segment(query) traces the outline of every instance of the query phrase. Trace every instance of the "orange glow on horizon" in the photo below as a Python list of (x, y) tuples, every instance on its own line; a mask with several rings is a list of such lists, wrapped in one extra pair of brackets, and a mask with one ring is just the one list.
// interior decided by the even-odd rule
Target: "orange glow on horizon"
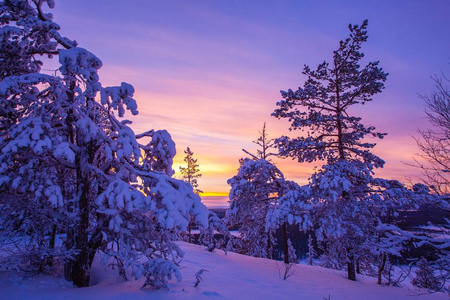
[(204, 192), (199, 194), (201, 195), (199, 196), (204, 197), (228, 197), (229, 195), (229, 193), (221, 192)]

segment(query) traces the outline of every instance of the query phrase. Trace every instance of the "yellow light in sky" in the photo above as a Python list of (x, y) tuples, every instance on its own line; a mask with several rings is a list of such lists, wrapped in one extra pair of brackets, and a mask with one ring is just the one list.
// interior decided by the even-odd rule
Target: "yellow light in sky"
[(199, 194), (201, 195), (199, 196), (204, 197), (228, 197), (229, 195), (229, 193), (221, 192), (204, 192)]

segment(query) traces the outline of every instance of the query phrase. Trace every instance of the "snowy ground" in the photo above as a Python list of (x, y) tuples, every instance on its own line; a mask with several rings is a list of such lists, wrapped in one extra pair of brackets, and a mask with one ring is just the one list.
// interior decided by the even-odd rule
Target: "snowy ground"
[[(350, 299), (365, 300), (374, 299), (379, 300), (396, 299), (448, 299), (447, 295), (440, 293), (417, 296), (416, 292), (405, 288), (385, 287), (377, 285), (375, 278), (360, 276), (357, 282), (351, 282), (345, 278), (345, 272), (301, 265), (295, 265), (293, 275), (286, 280), (280, 279), (276, 262), (271, 260), (249, 257), (232, 253), (225, 255), (223, 251), (217, 250), (213, 253), (206, 251), (202, 247), (185, 243), (179, 244), (186, 252), (181, 271), (183, 279), (180, 283), (172, 282), (170, 290), (141, 290), (142, 281), (125, 282), (109, 269), (105, 270), (99, 262), (95, 260), (91, 282), (92, 286), (87, 288), (74, 288), (62, 279), (41, 275), (23, 281), (17, 274), (10, 272), (0, 272), (0, 299), (107, 299), (247, 299), (319, 299)], [(203, 268), (209, 270), (203, 274), (203, 280), (197, 288), (193, 287), (195, 280), (195, 273)], [(282, 264), (278, 263), (281, 269)]]

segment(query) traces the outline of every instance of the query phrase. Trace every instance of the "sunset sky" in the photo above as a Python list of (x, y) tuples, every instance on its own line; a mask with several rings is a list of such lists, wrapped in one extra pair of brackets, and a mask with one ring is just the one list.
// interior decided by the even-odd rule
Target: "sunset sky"
[[(287, 133), (289, 123), (270, 117), (280, 98), (279, 90), (296, 89), (306, 80), (301, 73), (304, 63), (314, 68), (325, 59), (329, 61), (340, 40), (348, 36), (348, 23), (361, 24), (364, 19), (369, 19), (369, 41), (363, 45), (365, 62), (379, 60), (381, 66), (389, 74), (384, 92), (375, 96), (374, 101), (351, 112), (363, 117), (364, 123), (374, 125), (379, 131), (389, 133), (386, 138), (379, 141), (374, 152), (386, 161), (385, 169), (378, 171), (375, 175), (403, 181), (418, 174), (418, 170), (405, 165), (418, 150), (412, 136), (417, 136), (417, 129), (427, 127), (423, 104), (418, 95), (430, 93), (435, 88), (430, 76), (443, 72), (450, 76), (450, 1), (443, 0), (417, 1), (274, 1), (160, 1), (60, 0), (53, 11), (55, 21), (62, 26), (61, 33), (98, 56), (105, 64), (99, 73), (104, 86), (117, 85), (124, 81), (134, 85), (140, 113), (135, 117), (128, 116), (136, 133), (151, 129), (168, 129), (178, 147), (174, 168), (178, 173), (184, 155), (183, 151), (188, 145), (198, 160), (203, 177), (199, 180), (200, 188), (208, 193), (226, 194), (229, 190), (226, 180), (236, 174), (239, 158), (246, 157), (241, 148), (253, 151), (257, 148), (253, 143), (265, 121), (271, 138)], [(311, 167), (287, 159), (275, 161), (287, 178), (304, 185), (312, 171)]]

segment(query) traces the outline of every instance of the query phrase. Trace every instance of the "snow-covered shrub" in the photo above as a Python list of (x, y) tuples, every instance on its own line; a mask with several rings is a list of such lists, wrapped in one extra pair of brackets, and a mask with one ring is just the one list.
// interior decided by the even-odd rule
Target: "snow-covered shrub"
[(415, 276), (411, 282), (414, 286), (421, 288), (428, 289), (434, 291), (439, 291), (442, 286), (442, 284), (436, 276), (435, 273), (435, 268), (432, 267), (426, 259), (422, 257), (417, 263), (418, 268), (415, 272)]
[(308, 246), (307, 261), (310, 266), (314, 265), (314, 258), (315, 258), (317, 254), (314, 248), (313, 239), (311, 235), (312, 234), (309, 234), (308, 239)]
[(206, 228), (200, 227), (200, 241), (203, 245), (207, 247), (207, 250), (211, 252), (215, 249), (221, 249), (226, 253), (229, 249), (231, 241), (231, 235), (224, 221), (218, 217), (216, 213), (210, 210), (208, 212), (208, 227)]

